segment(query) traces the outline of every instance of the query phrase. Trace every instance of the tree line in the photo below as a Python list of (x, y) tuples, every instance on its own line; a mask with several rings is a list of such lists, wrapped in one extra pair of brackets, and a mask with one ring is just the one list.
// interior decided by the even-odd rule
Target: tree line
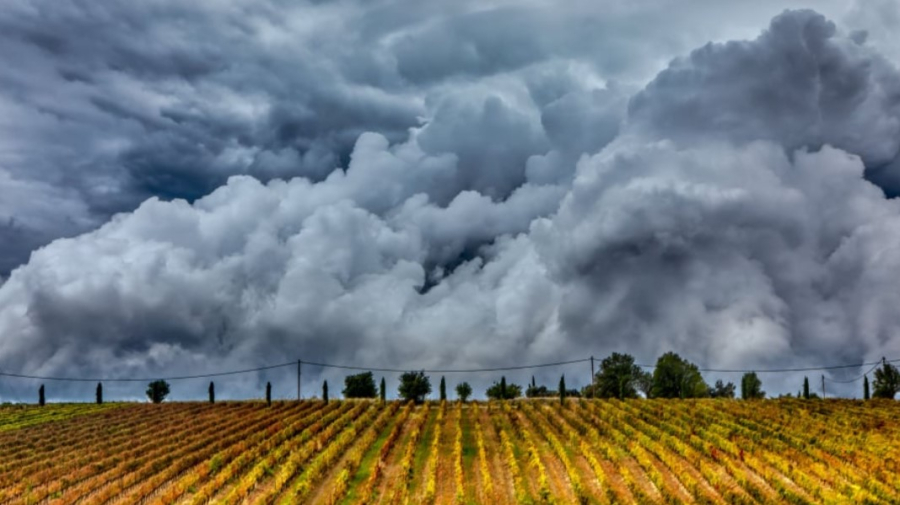
[[(562, 401), (567, 397), (608, 398), (626, 399), (633, 398), (736, 398), (736, 385), (718, 380), (711, 387), (704, 379), (697, 366), (672, 351), (659, 357), (652, 373), (644, 371), (630, 354), (613, 353), (601, 361), (599, 370), (594, 374), (592, 383), (579, 390), (565, 387), (565, 375), (561, 376), (557, 389), (553, 390), (543, 385), (537, 385), (533, 376), (527, 388), (508, 382), (504, 375), (487, 388), (484, 395), (493, 400), (510, 400), (524, 396), (528, 398), (557, 397)], [(864, 376), (863, 399), (882, 398), (893, 399), (900, 390), (900, 371), (890, 363), (885, 362), (876, 370), (871, 389), (868, 375)], [(342, 394), (345, 398), (379, 398), (386, 401), (386, 383), (383, 377), (377, 387), (372, 371), (345, 376)], [(430, 378), (422, 371), (409, 371), (401, 374), (398, 394), (403, 400), (421, 403), (432, 393)], [(740, 398), (749, 400), (765, 398), (761, 380), (755, 372), (746, 372), (740, 380)], [(161, 403), (170, 394), (170, 386), (164, 379), (150, 382), (146, 391), (147, 398), (154, 403)], [(459, 382), (455, 388), (457, 399), (466, 403), (474, 391), (468, 382)], [(797, 398), (812, 399), (820, 397), (810, 390), (808, 377), (804, 377), (802, 388), (797, 394)], [(441, 376), (438, 393), (441, 401), (447, 400), (446, 380)], [(97, 383), (96, 403), (103, 403), (103, 384)], [(215, 403), (215, 384), (210, 382), (208, 392), (210, 403)], [(322, 398), (326, 403), (329, 399), (328, 382), (323, 381)], [(39, 389), (39, 405), (45, 405), (45, 389), (43, 383)], [(266, 383), (266, 403), (271, 404), (272, 384)]]

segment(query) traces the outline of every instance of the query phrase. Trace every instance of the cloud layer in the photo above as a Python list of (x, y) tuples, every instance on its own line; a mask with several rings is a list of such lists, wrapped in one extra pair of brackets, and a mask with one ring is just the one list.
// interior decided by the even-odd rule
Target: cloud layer
[[(676, 41), (669, 32), (637, 42), (614, 30), (585, 4), (564, 11), (498, 5), (482, 11), (460, 4), (425, 24), (433, 6), (410, 10), (389, 2), (362, 8), (342, 3), (296, 7), (202, 4), (181, 8), (163, 2), (152, 8), (14, 5), (0, 20), (8, 52), (45, 86), (37, 89), (4, 74), (0, 105), (21, 131), (0, 142), (0, 202), (2, 259), (10, 269), (32, 254), (0, 287), (0, 369), (51, 375), (152, 376), (242, 368), (293, 359), (433, 368), (507, 365), (630, 351), (645, 363), (672, 349), (705, 366), (734, 368), (852, 362), (900, 355), (895, 275), (900, 267), (900, 204), (891, 199), (900, 143), (900, 73), (878, 45), (812, 11), (784, 11), (763, 32), (731, 23), (747, 40), (702, 44), (715, 36), (712, 19)], [(249, 396), (271, 376), (289, 385), (289, 370), (232, 379), (225, 396)], [(610, 17), (641, 24), (673, 7), (661, 1), (643, 10), (614, 7)], [(779, 376), (766, 385), (769, 391), (793, 391), (801, 377)], [(23, 396), (31, 384), (3, 382), (0, 395)], [(539, 36), (516, 38), (529, 25)], [(845, 19), (867, 19), (856, 9)]]

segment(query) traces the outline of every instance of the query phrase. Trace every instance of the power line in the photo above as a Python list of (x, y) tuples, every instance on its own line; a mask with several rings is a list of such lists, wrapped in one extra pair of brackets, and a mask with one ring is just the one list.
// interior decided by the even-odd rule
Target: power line
[[(396, 368), (370, 367), (298, 360), (284, 363), (253, 368), (201, 374), (164, 377), (126, 378), (95, 378), (48, 376), (7, 372), (0, 371), (0, 376), (50, 381), (79, 382), (144, 382), (156, 380), (174, 381), (216, 377), (250, 373), (298, 365), (300, 363), (325, 368), (392, 373), (401, 373), (411, 370), (420, 370), (426, 373), (477, 373), (510, 371), (560, 366), (589, 362), (591, 357), (572, 360), (523, 365), (481, 368), (453, 369), (422, 369), (414, 367), (400, 369)], [(834, 370), (872, 366), (867, 375), (883, 362), (888, 363), (900, 362), (900, 358), (874, 362), (814, 367), (767, 369), (723, 369), (701, 368), (699, 372), (718, 373), (785, 373)], [(845, 381), (828, 379), (832, 382), (854, 382), (863, 376)], [(637, 364), (644, 368), (656, 368), (656, 365)]]
[(295, 365), (296, 361), (291, 362), (248, 369), (203, 374), (167, 377), (137, 378), (86, 378), (66, 377), (44, 376), (20, 374), (0, 371), (0, 376), (51, 381), (84, 382), (143, 382), (157, 380), (164, 380), (169, 381), (194, 379), (216, 377), (249, 373), (278, 368)]
[[(720, 373), (789, 373), (796, 372), (819, 371), (853, 368), (857, 368), (872, 365), (880, 365), (882, 361), (873, 362), (852, 364), (824, 366), (795, 368), (765, 369), (722, 369), (700, 368), (697, 370), (701, 372)], [(643, 368), (656, 368), (657, 365), (636, 364)], [(891, 363), (900, 361), (900, 359), (895, 359), (891, 360), (886, 360), (886, 362)]]
[(492, 372), (518, 370), (559, 366), (585, 362), (590, 361), (590, 358), (583, 358), (574, 360), (537, 364), (487, 368), (457, 369), (421, 369), (417, 368), (405, 369), (382, 368), (345, 365), (338, 365), (334, 364), (303, 361), (304, 364), (328, 368), (393, 373), (402, 373), (410, 370), (421, 371), (427, 373), (471, 373)]
[[(859, 381), (859, 380), (864, 378), (867, 375), (876, 369), (882, 362), (876, 362), (868, 371), (863, 374), (851, 379), (841, 380), (826, 378), (825, 380), (829, 382), (847, 384)], [(897, 360), (891, 360), (892, 362)]]

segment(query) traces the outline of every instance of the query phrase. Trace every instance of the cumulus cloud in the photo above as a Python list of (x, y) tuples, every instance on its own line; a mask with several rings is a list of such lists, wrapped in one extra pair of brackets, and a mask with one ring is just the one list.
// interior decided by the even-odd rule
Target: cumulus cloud
[[(242, 368), (291, 359), (430, 368), (496, 366), (629, 352), (646, 364), (670, 349), (709, 367), (767, 367), (862, 361), (900, 354), (895, 310), (900, 293), (890, 280), (898, 269), (899, 205), (868, 179), (878, 169), (892, 176), (898, 148), (897, 69), (874, 48), (813, 11), (784, 11), (755, 39), (709, 44), (672, 61), (644, 86), (638, 76), (661, 61), (646, 57), (629, 69), (610, 63), (612, 55), (584, 56), (610, 40), (630, 41), (623, 35), (597, 34), (578, 49), (563, 29), (585, 12), (581, 5), (547, 17), (551, 29), (511, 52), (517, 39), (483, 32), (488, 19), (541, 24), (541, 8), (454, 6), (426, 24), (426, 6), (403, 13), (391, 2), (360, 10), (343, 3), (284, 8), (205, 4), (142, 13), (130, 22), (145, 40), (165, 31), (165, 43), (146, 47), (103, 25), (103, 15), (130, 20), (138, 7), (120, 6), (107, 13), (72, 6), (46, 13), (18, 3), (3, 19), (4, 33), (33, 56), (34, 72), (48, 75), (46, 93), (60, 91), (72, 101), (54, 101), (21, 87), (22, 101), (5, 92), (0, 106), (20, 115), (27, 130), (64, 139), (41, 156), (18, 135), (0, 141), (0, 186), (16, 196), (0, 202), (1, 234), (22, 242), (8, 256), (31, 255), (0, 287), (0, 369), (47, 375), (154, 376)], [(292, 369), (236, 377), (222, 390), (225, 396), (250, 396), (268, 379), (287, 390)], [(635, 58), (651, 50), (662, 61), (691, 40), (662, 37), (629, 46)], [(351, 26), (354, 41), (372, 43), (372, 52), (348, 51), (333, 31)], [(69, 40), (71, 25), (103, 32), (97, 41)], [(778, 376), (766, 389), (792, 392), (800, 377)], [(637, 22), (650, 14), (617, 6), (609, 14)], [(30, 384), (3, 382), (0, 392), (21, 398)], [(211, 30), (201, 35), (157, 19), (177, 19)], [(59, 34), (50, 38), (36, 21), (49, 17)], [(80, 62), (67, 73), (51, 78), (63, 62)], [(190, 383), (179, 394), (202, 393), (205, 384)], [(34, 178), (24, 169), (24, 161), (42, 163)], [(32, 112), (42, 100), (47, 112), (39, 122)], [(313, 369), (309, 380), (341, 374)], [(437, 54), (448, 47), (455, 56), (442, 64)], [(486, 374), (471, 380), (480, 386), (498, 378)], [(560, 371), (540, 371), (542, 381)]]
[(880, 168), (892, 161), (900, 150), (900, 71), (878, 53), (866, 47), (858, 37), (838, 35), (835, 24), (814, 11), (798, 11), (776, 17), (768, 28), (754, 41), (734, 41), (723, 44), (709, 44), (692, 52), (689, 57), (676, 59), (642, 91), (633, 97), (628, 107), (632, 126), (667, 137), (681, 139), (721, 137), (740, 142), (764, 139), (776, 141), (788, 149), (829, 144), (860, 155), (868, 167)]
[[(196, 199), (208, 194), (233, 175), (248, 174), (263, 181), (302, 176), (318, 182), (346, 163), (359, 135), (377, 132), (393, 143), (406, 142), (409, 130), (428, 122), (421, 146), (430, 154), (450, 152), (459, 156), (459, 178), (434, 199), (446, 203), (459, 191), (471, 190), (503, 199), (527, 178), (525, 162), (530, 156), (546, 157), (548, 145), (556, 152), (532, 171), (544, 181), (571, 176), (572, 150), (597, 149), (613, 134), (621, 112), (614, 99), (596, 94), (611, 81), (639, 87), (673, 57), (707, 41), (747, 36), (784, 6), (784, 0), (769, 0), (753, 6), (723, 6), (721, 2), (654, 0), (636, 6), (620, 2), (571, 2), (563, 9), (554, 2), (422, 2), (392, 1), (286, 2), (279, 0), (186, 3), (170, 0), (146, 4), (115, 0), (100, 6), (82, 2), (61, 5), (51, 0), (10, 0), (0, 14), (0, 55), (7, 64), (0, 71), (0, 169), (16, 180), (45, 188), (41, 199), (79, 206), (39, 228), (7, 226), (4, 236), (14, 236), (18, 246), (3, 246), (0, 277), (26, 261), (31, 250), (54, 239), (96, 228), (116, 213), (133, 210), (148, 197)], [(817, 6), (837, 15), (847, 10), (842, 1), (815, 1)], [(32, 206), (15, 208), (15, 222), (35, 220)], [(576, 123), (599, 131), (573, 133)]]

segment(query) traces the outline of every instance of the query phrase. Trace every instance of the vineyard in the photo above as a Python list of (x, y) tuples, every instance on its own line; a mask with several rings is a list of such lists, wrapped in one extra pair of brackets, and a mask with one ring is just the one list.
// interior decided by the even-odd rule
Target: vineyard
[(569, 400), (564, 406), (557, 401), (530, 401), (406, 404), (399, 402), (357, 401), (254, 402), (78, 405), (0, 406), (0, 504), (96, 504), (313, 503), (317, 504), (454, 503), (900, 503), (900, 409), (894, 401), (811, 401), (661, 400), (602, 401)]

